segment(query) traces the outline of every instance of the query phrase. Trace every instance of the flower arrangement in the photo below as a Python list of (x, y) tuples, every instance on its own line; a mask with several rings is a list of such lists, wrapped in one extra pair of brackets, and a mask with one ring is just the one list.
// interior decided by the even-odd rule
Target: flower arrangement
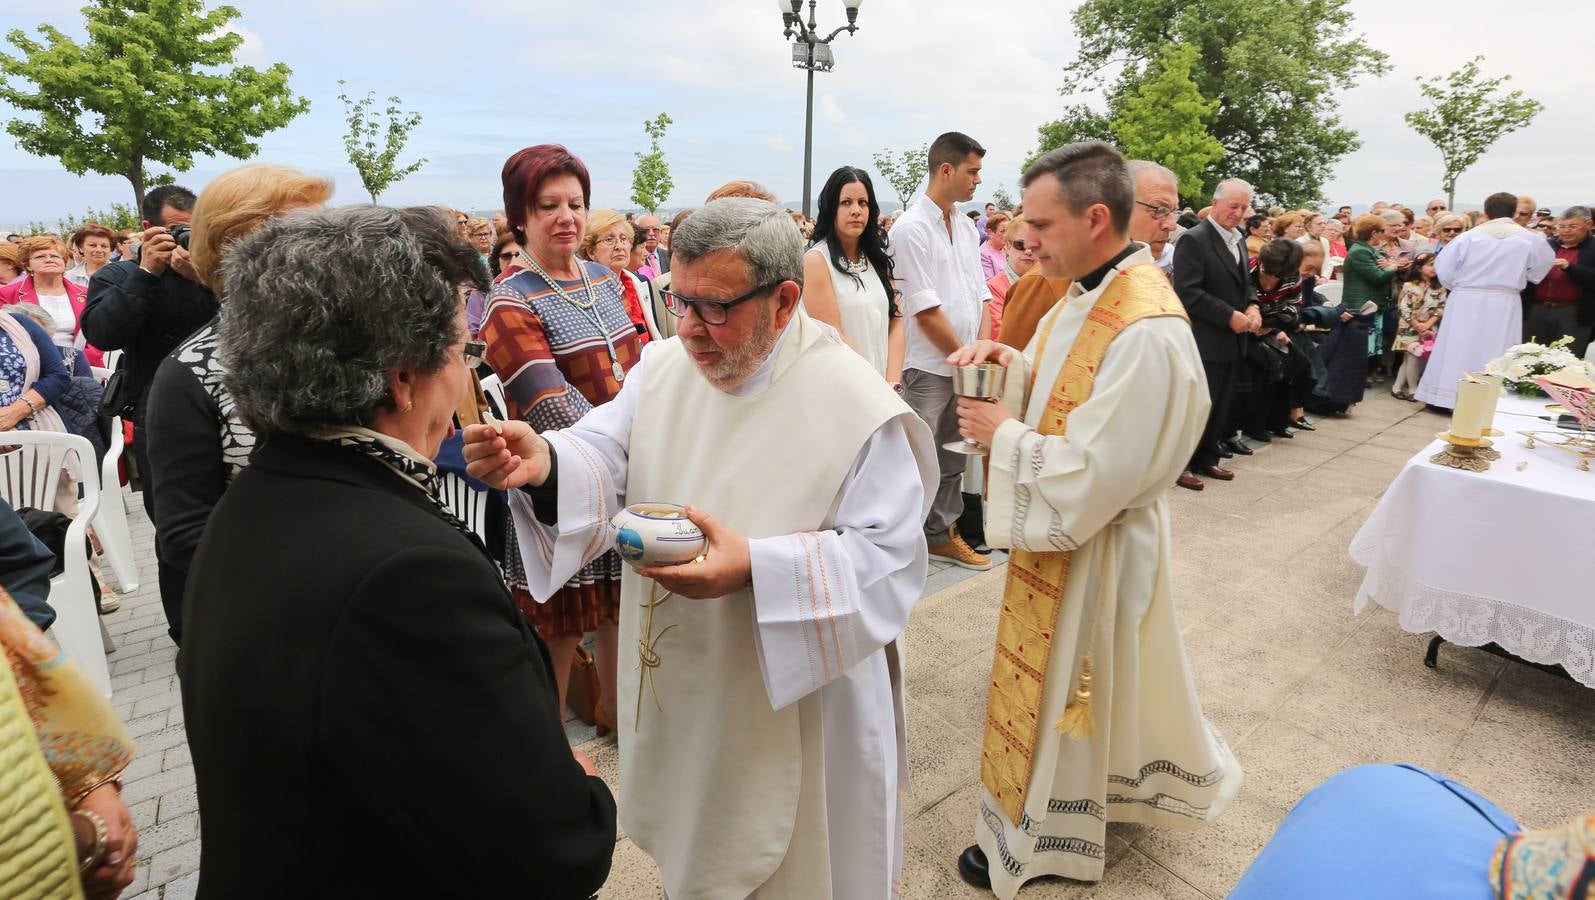
[(1547, 345), (1524, 343), (1510, 347), (1503, 356), (1489, 362), (1485, 368), (1485, 374), (1502, 376), (1505, 389), (1524, 396), (1546, 396), (1545, 391), (1532, 379), (1569, 368), (1595, 379), (1595, 365), (1580, 359), (1566, 348), (1572, 343), (1572, 337), (1564, 337)]

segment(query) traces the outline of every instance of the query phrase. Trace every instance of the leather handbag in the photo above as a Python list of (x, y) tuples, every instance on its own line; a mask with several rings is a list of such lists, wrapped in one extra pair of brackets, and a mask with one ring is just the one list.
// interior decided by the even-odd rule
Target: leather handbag
[(601, 700), (601, 686), (598, 672), (592, 653), (579, 645), (572, 662), (567, 690), (567, 706), (587, 725), (597, 725), (598, 712), (597, 708)]
[(98, 410), (99, 416), (107, 418), (118, 416), (126, 417), (130, 413), (131, 398), (129, 394), (125, 370), (120, 367), (106, 379)]

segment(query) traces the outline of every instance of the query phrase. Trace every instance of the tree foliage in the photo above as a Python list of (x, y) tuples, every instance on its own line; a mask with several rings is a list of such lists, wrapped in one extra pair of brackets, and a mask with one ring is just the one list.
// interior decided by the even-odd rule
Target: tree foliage
[(1503, 84), (1511, 79), (1510, 75), (1493, 78), (1482, 78), (1479, 66), (1483, 56), (1476, 56), (1461, 68), (1446, 75), (1421, 79), (1419, 88), (1431, 107), (1405, 114), (1406, 122), (1439, 149), (1443, 162), (1442, 188), (1447, 192), (1448, 207), (1454, 207), (1455, 186), (1459, 176), (1477, 162), (1492, 145), (1504, 135), (1527, 126), (1544, 107), (1539, 101), (1526, 97), (1520, 89), (1497, 96)]
[(929, 170), (929, 144), (923, 144), (919, 147), (899, 151), (883, 150), (873, 154), (873, 161), (876, 169), (893, 188), (901, 204), (905, 208), (914, 200)]
[(993, 190), (991, 200), (1000, 210), (1012, 210), (1015, 206), (1015, 202), (1005, 183), (999, 183), (999, 185)]
[(288, 89), (289, 68), (279, 62), (265, 69), (232, 65), (243, 36), (225, 29), (240, 13), (228, 5), (206, 11), (202, 0), (95, 0), (85, 7), (87, 42), (79, 44), (51, 25), (38, 26), (42, 42), (15, 28), (6, 37), (20, 55), (0, 54), (0, 99), (27, 115), (7, 122), (6, 128), (21, 148), (34, 155), (57, 158), (69, 172), (121, 175), (131, 182), (136, 207), (151, 179), (146, 166), (153, 161), (186, 172), (197, 155), (221, 154), (242, 159), (259, 151), (254, 139), (281, 127), (308, 109), (308, 101)]
[(652, 214), (667, 202), (674, 185), (661, 145), (667, 129), (674, 121), (662, 111), (655, 119), (643, 121), (643, 128), (650, 141), (649, 153), (633, 152), (638, 164), (634, 168), (631, 201)]
[(1203, 174), (1209, 166), (1224, 156), (1225, 148), (1208, 131), (1207, 124), (1218, 110), (1219, 101), (1204, 99), (1191, 76), (1197, 61), (1197, 48), (1193, 45), (1169, 45), (1152, 67), (1148, 77), (1121, 105), (1120, 113), (1111, 126), (1121, 148), (1128, 157), (1156, 162), (1170, 169), (1187, 191), (1200, 186)]
[(1088, 141), (1101, 141), (1117, 145), (1117, 139), (1112, 131), (1110, 118), (1083, 104), (1075, 104), (1066, 108), (1062, 117), (1038, 126), (1038, 145), (1022, 165), (1022, 170), (1026, 170), (1047, 152), (1067, 144)]
[[(1353, 31), (1349, 0), (1170, 0), (1086, 0), (1072, 15), (1080, 41), (1079, 58), (1065, 69), (1064, 96), (1106, 87), (1107, 111), (1104, 115), (1079, 106), (1068, 108), (1065, 117), (1042, 128), (1042, 143), (1061, 137), (1084, 139), (1091, 130), (1119, 119), (1143, 83), (1156, 76), (1157, 60), (1169, 45), (1192, 45), (1199, 62), (1190, 73), (1200, 96), (1220, 101), (1207, 130), (1225, 149), (1225, 155), (1204, 169), (1201, 188), (1211, 188), (1224, 177), (1245, 177), (1259, 191), (1294, 206), (1316, 201), (1335, 162), (1361, 145), (1357, 135), (1340, 121), (1336, 97), (1363, 75), (1380, 75), (1389, 70), (1388, 58)], [(1110, 86), (1105, 80), (1115, 67), (1119, 76)]]
[[(382, 193), (420, 169), (427, 161), (424, 157), (404, 166), (398, 165), (397, 159), (408, 140), (411, 131), (422, 122), (420, 113), (405, 113), (399, 108), (400, 97), (390, 95), (385, 112), (386, 127), (371, 109), (375, 102), (375, 92), (369, 92), (357, 102), (342, 92), (338, 98), (345, 107), (348, 129), (343, 139), (347, 157), (359, 175), (374, 206)], [(384, 138), (380, 150), (377, 141), (379, 134)], [(346, 83), (340, 79), (338, 83), (342, 88)]]

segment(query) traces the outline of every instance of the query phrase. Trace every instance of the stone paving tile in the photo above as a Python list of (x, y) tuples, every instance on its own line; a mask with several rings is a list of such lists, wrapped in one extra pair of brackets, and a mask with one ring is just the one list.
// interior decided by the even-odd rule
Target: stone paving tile
[[(1337, 770), (1370, 761), (1413, 761), (1440, 769), (1479, 790), (1530, 826), (1548, 826), (1595, 807), (1595, 692), (1469, 647), (1444, 646), (1438, 671), (1421, 666), (1427, 637), (1402, 633), (1393, 614), (1375, 606), (1354, 617), (1350, 605), (1363, 575), (1345, 548), (1401, 464), (1443, 427), (1445, 419), (1376, 391), (1345, 420), (1321, 420), (1319, 431), (1259, 447), (1255, 456), (1230, 461), (1238, 479), (1200, 492), (1171, 491), (1176, 607), (1205, 711), (1235, 749), (1248, 775), (1231, 809), (1204, 830), (1181, 832), (1113, 825), (1109, 833), (1110, 864), (1100, 885), (1048, 879), (1027, 885), (1021, 898), (1218, 898), (1225, 895), (1298, 796)], [(906, 898), (981, 897), (957, 878), (954, 853), (970, 840), (984, 697), (1006, 556), (996, 554), (997, 569), (983, 574), (932, 561), (926, 591), (905, 632), (911, 790), (904, 803), (908, 819), (903, 891)], [(105, 623), (120, 648), (110, 656), (116, 705), (140, 747), (126, 795), (141, 833), (140, 866), (128, 900), (175, 900), (195, 896), (199, 855), (197, 804), (174, 671), (175, 657), (157, 595), (151, 531), (137, 495), (126, 496), (141, 585)], [(658, 872), (649, 857), (622, 835), (603, 898), (658, 898)], [(617, 745), (571, 718), (567, 733), (596, 763), (613, 788), (617, 784)]]

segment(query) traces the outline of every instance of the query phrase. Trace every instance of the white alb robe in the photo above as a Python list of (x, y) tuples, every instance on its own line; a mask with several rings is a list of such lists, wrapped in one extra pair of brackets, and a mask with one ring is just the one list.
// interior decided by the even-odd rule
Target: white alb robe
[[(785, 859), (829, 861), (829, 876), (791, 872), (788, 863), (754, 892), (759, 898), (882, 898), (896, 895), (902, 862), (903, 825), (900, 792), (907, 789), (906, 741), (900, 671), (893, 646), (923, 590), (928, 560), (921, 524), (936, 477), (934, 446), (927, 428), (908, 408), (879, 427), (860, 450), (843, 485), (829, 530), (750, 540), (754, 631), (759, 673), (771, 708), (800, 707), (805, 754), (803, 772), (823, 775), (822, 818), (805, 822), (802, 809)], [(545, 434), (559, 458), (558, 525), (549, 528), (537, 520), (525, 495), (511, 491), (511, 504), (533, 595), (541, 602), (594, 555), (613, 546), (610, 518), (628, 502), (655, 498), (627, 498), (627, 475), (636, 454), (758, 454), (759, 447), (724, 447), (710, 434), (696, 447), (631, 447), (631, 432), (651, 361), (661, 344), (650, 344), (627, 377), (619, 395), (566, 430)], [(737, 896), (709, 878), (671, 885), (675, 862), (654, 852), (631, 825), (653, 801), (647, 786), (619, 797), (622, 828), (659, 862), (668, 894), (674, 899)], [(753, 398), (769, 389), (785, 344), (802, 328), (822, 328), (837, 342), (834, 330), (798, 314), (760, 369), (731, 394)], [(817, 628), (847, 638), (838, 642), (841, 666), (818, 667), (809, 638)], [(664, 697), (660, 714), (646, 693), (642, 715), (693, 716), (691, 696)], [(622, 676), (619, 706), (622, 713), (621, 763), (624, 783), (629, 750), (625, 736), (636, 697), (627, 695), (628, 678)], [(824, 596), (826, 606), (817, 616), (795, 621), (792, 609)], [(722, 809), (663, 810), (684, 818), (726, 815)], [(814, 567), (812, 549), (816, 542), (826, 564)], [(726, 672), (703, 671), (701, 679), (727, 678)], [(691, 665), (677, 653), (666, 664)], [(622, 617), (643, 614), (623, 604)], [(623, 651), (622, 669), (637, 662)], [(820, 750), (818, 759), (809, 758), (810, 742)], [(757, 809), (759, 797), (748, 797), (750, 811)], [(677, 598), (670, 603), (704, 602)]]
[[(1109, 346), (1088, 399), (1069, 414), (1066, 436), (1044, 436), (1035, 430), (1070, 349), (1095, 301), (1124, 268), (1153, 261), (1144, 246), (1117, 265), (1090, 293), (1077, 282), (1043, 319), (1008, 385), (1035, 370), (1034, 386), (1024, 406), (1024, 418), (1005, 421), (995, 434), (990, 459), (987, 544), (1033, 551), (1072, 550), (1063, 604), (1051, 647), (1031, 779), (1019, 829), (985, 788), (975, 827), (998, 897), (1011, 900), (1025, 881), (1045, 874), (1092, 881), (1102, 878), (1107, 820), (1195, 828), (1219, 815), (1240, 787), (1242, 771), (1224, 741), (1203, 717), (1181, 639), (1171, 587), (1171, 537), (1166, 495), (1202, 434), (1210, 405), (1202, 364), (1188, 322), (1176, 317), (1147, 318), (1128, 325)], [(1071, 741), (1051, 726), (1060, 719), (1086, 655), (1093, 657), (1093, 737)], [(1095, 645), (1084, 633), (1100, 597)], [(1053, 322), (1045, 347), (1037, 344)]]
[(1457, 384), (1464, 372), (1482, 372), (1486, 364), (1522, 340), (1522, 311), (1520, 294), (1528, 284), (1542, 281), (1554, 263), (1555, 255), (1546, 239), (1506, 218), (1493, 220), (1463, 233), (1444, 247), (1435, 259), (1436, 275), (1449, 292), (1435, 345), (1415, 395), (1418, 400), (1450, 410), (1455, 404)]

